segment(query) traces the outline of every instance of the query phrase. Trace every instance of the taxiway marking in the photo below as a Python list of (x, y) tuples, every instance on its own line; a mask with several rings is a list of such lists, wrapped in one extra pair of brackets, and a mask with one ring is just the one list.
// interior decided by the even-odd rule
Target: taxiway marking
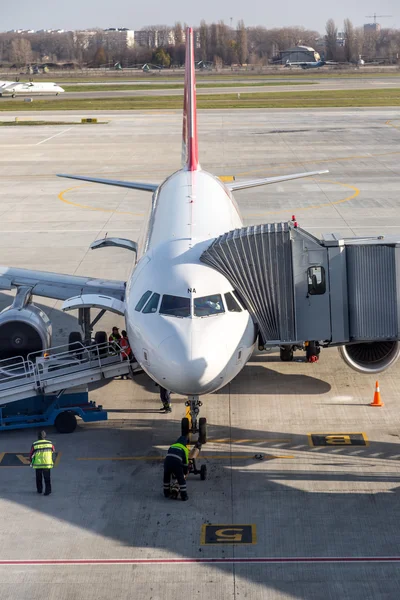
[[(400, 151), (391, 151), (393, 152), (377, 153), (373, 153), (365, 155), (352, 155), (344, 157), (332, 157), (329, 159), (320, 159), (300, 161), (296, 161), (268, 166), (269, 169), (274, 169), (285, 167), (290, 167), (308, 164), (323, 164), (327, 163), (331, 164), (337, 162), (342, 162), (354, 160), (366, 160), (376, 158), (382, 158), (382, 157), (399, 155)], [(250, 175), (262, 173), (264, 178), (266, 177), (265, 172), (265, 167), (235, 174), (236, 178), (249, 176)]]
[(289, 209), (283, 209), (276, 211), (268, 211), (258, 214), (250, 213), (246, 213), (245, 218), (256, 217), (263, 217), (269, 214), (278, 214), (292, 212), (296, 212), (306, 210), (314, 210), (322, 208), (340, 204), (348, 202), (357, 197), (360, 193), (360, 189), (355, 186), (338, 182), (327, 180), (322, 180), (321, 183), (327, 183), (341, 186), (349, 188), (355, 191), (350, 195), (342, 199), (336, 201), (328, 202), (310, 206), (297, 207)]
[(70, 205), (86, 210), (96, 211), (100, 212), (111, 213), (122, 215), (144, 216), (144, 213), (135, 213), (127, 211), (120, 211), (112, 209), (108, 209), (93, 207), (73, 202), (65, 198), (63, 195), (73, 190), (83, 187), (84, 183), (80, 185), (74, 186), (66, 189), (62, 191), (58, 194), (58, 199), (63, 202)]
[(313, 564), (324, 563), (332, 564), (337, 563), (400, 563), (400, 556), (331, 556), (316, 557), (310, 556), (300, 556), (298, 557), (235, 557), (213, 558), (151, 558), (109, 559), (35, 559), (30, 560), (6, 559), (0, 560), (0, 566), (46, 566), (50, 565), (55, 566), (106, 565), (157, 565), (180, 564), (280, 564), (293, 564), (309, 563)]
[(293, 440), (290, 438), (279, 438), (273, 439), (275, 438), (267, 439), (240, 439), (222, 438), (217, 439), (209, 439), (207, 443), (282, 443), (286, 442), (288, 443)]
[[(88, 184), (82, 184), (65, 189), (58, 194), (58, 199), (63, 202), (81, 209), (107, 213), (113, 213), (117, 215), (130, 215), (139, 217), (143, 217), (145, 213), (135, 213), (128, 211), (120, 211), (112, 209), (105, 209), (97, 207), (93, 207), (72, 201), (65, 198), (64, 194), (80, 188)], [(320, 182), (345, 187), (354, 190), (354, 192), (342, 199), (336, 201), (328, 202), (316, 205), (301, 207), (292, 207), (289, 211), (314, 210), (348, 202), (357, 197), (360, 193), (360, 189), (352, 185), (330, 180), (323, 180)], [(266, 211), (262, 213), (246, 213), (244, 218), (259, 217), (263, 217), (270, 214), (280, 214), (284, 212), (287, 213), (289, 209), (283, 209), (276, 211)], [(315, 180), (315, 178), (310, 178), (310, 180)]]
[(389, 126), (396, 129), (400, 129), (400, 125), (394, 125), (393, 122), (394, 120), (397, 121), (400, 119), (391, 119), (393, 120), (388, 120), (384, 123)]
[[(128, 456), (126, 457), (80, 457), (75, 460), (82, 461), (137, 461), (164, 460), (165, 456)], [(202, 453), (202, 458), (215, 460), (222, 459), (230, 460), (233, 459), (243, 459), (252, 460), (255, 458), (251, 453), (234, 455), (227, 454), (223, 455), (215, 455)], [(270, 455), (266, 454), (262, 457), (267, 460), (280, 459), (294, 459), (294, 455)]]
[(34, 145), (40, 145), (54, 138), (67, 132), (71, 130), (73, 128), (69, 128), (65, 130), (64, 130), (45, 139), (41, 141)]

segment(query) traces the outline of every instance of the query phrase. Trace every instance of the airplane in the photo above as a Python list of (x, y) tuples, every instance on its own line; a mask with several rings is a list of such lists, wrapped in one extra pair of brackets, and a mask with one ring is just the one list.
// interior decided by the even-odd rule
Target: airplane
[(39, 82), (27, 82), (5, 81), (0, 81), (0, 97), (8, 95), (12, 96), (13, 98), (17, 96), (48, 95), (54, 94), (57, 96), (65, 91), (62, 87), (55, 83), (51, 82), (47, 82), (43, 83)]
[(290, 67), (295, 66), (303, 68), (301, 69), (306, 69), (319, 68), (326, 65), (333, 65), (337, 64), (337, 63), (330, 61), (326, 61), (322, 59), (321, 59), (317, 61), (295, 62), (290, 62), (288, 59), (286, 62), (285, 67)]
[(50, 327), (47, 316), (31, 302), (33, 295), (63, 300), (63, 310), (76, 310), (84, 307), (108, 310), (124, 317), (132, 350), (141, 368), (159, 385), (173, 392), (187, 396), (193, 432), (201, 431), (197, 426), (201, 395), (213, 393), (227, 384), (242, 370), (252, 354), (258, 338), (258, 329), (242, 299), (224, 275), (199, 259), (219, 235), (243, 227), (242, 219), (232, 192), (327, 173), (323, 171), (304, 172), (250, 180), (225, 182), (200, 167), (198, 146), (193, 28), (187, 28), (182, 141), (182, 166), (160, 184), (124, 181), (77, 175), (63, 174), (58, 176), (77, 180), (144, 191), (152, 194), (152, 202), (138, 241), (115, 238), (106, 238), (92, 243), (92, 249), (116, 246), (132, 251), (132, 271), (127, 281), (104, 280), (0, 266), (0, 289), (18, 288), (14, 303), (0, 314), (0, 338), (2, 342), (2, 357), (7, 353), (19, 356), (35, 350), (41, 351), (49, 343)]

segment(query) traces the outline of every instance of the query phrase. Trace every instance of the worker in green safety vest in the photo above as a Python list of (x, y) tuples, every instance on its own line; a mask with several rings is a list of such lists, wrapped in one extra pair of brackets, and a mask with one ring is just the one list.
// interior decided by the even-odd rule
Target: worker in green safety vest
[(189, 451), (187, 447), (188, 439), (186, 436), (181, 436), (169, 449), (166, 457), (164, 461), (164, 475), (163, 479), (164, 495), (167, 498), (171, 497), (171, 476), (174, 476), (177, 480), (179, 485), (181, 500), (186, 502), (188, 498), (186, 482), (186, 477), (188, 473), (189, 461)]
[(53, 459), (53, 454), (55, 450), (53, 443), (46, 439), (46, 432), (42, 430), (38, 432), (38, 440), (32, 444), (30, 455), (30, 464), (35, 469), (36, 477), (36, 482), (37, 492), (41, 494), (43, 490), (43, 478), (45, 483), (45, 491), (44, 495), (47, 496), (51, 494), (51, 470), (54, 466)]

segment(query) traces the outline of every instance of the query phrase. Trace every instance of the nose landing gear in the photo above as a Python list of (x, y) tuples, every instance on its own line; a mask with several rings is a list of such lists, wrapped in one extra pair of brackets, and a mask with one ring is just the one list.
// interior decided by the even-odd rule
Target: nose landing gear
[(190, 410), (190, 418), (183, 418), (181, 422), (181, 434), (186, 436), (190, 433), (195, 434), (199, 434), (198, 442), (202, 445), (206, 443), (207, 439), (207, 425), (206, 418), (198, 418), (198, 417), (202, 403), (197, 396), (189, 396), (185, 404)]

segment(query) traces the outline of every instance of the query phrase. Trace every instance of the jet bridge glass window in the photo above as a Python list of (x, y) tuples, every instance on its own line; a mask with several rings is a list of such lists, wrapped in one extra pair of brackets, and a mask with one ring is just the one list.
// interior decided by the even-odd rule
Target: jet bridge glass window
[(150, 299), (145, 306), (142, 312), (146, 314), (154, 313), (158, 311), (157, 310), (160, 298), (160, 294), (156, 293), (153, 293)]
[(226, 305), (229, 312), (242, 312), (242, 310), (239, 305), (237, 301), (231, 293), (226, 293), (225, 296)]
[(216, 294), (214, 295), (207, 296), (196, 298), (194, 298), (194, 316), (199, 317), (204, 317), (219, 314), (225, 312), (223, 304), (221, 294)]
[(190, 299), (171, 295), (163, 295), (159, 313), (165, 315), (178, 317), (182, 318), (190, 316)]
[(324, 267), (320, 266), (314, 266), (308, 268), (307, 272), (308, 288), (308, 295), (323, 295), (326, 291), (326, 286), (325, 271)]
[(140, 312), (144, 306), (151, 295), (153, 293), (149, 290), (145, 292), (137, 304), (135, 308), (136, 311)]

